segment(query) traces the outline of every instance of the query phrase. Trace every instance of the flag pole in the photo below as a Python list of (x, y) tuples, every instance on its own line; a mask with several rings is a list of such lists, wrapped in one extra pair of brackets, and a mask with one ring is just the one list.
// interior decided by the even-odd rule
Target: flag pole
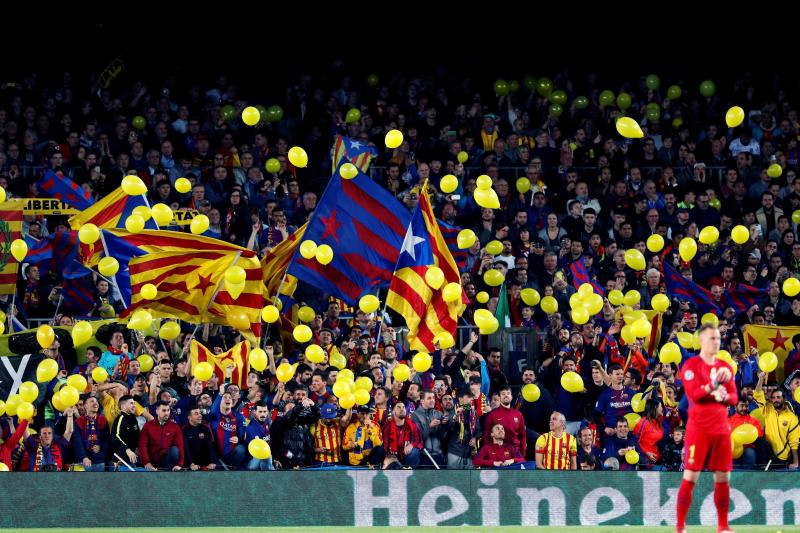
[[(153, 210), (152, 209), (147, 198), (146, 194), (141, 195), (145, 203), (145, 204), (149, 210)], [(153, 217), (153, 221), (156, 226), (157, 230), (160, 230), (160, 227), (155, 219)], [(151, 217), (152, 219), (152, 215), (151, 213)]]
[[(128, 307), (125, 301), (118, 284), (116, 281), (115, 275), (112, 275), (110, 279), (106, 278), (101, 275), (105, 280), (110, 282), (115, 287), (117, 292), (120, 296), (122, 304), (125, 309)], [(107, 257), (111, 257), (110, 253), (109, 253), (105, 239), (103, 234), (103, 230), (101, 228), (100, 233), (100, 239), (103, 246), (104, 252)]]

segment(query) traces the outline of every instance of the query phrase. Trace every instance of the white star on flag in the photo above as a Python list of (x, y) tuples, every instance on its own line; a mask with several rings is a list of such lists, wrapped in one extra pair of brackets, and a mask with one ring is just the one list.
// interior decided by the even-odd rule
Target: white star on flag
[(350, 144), (350, 148), (353, 149), (359, 149), (362, 147), (362, 143), (361, 143), (358, 141), (351, 141)]
[(400, 253), (407, 252), (416, 262), (415, 247), (416, 245), (422, 243), (425, 239), (422, 237), (414, 236), (412, 228), (410, 227), (405, 236)]

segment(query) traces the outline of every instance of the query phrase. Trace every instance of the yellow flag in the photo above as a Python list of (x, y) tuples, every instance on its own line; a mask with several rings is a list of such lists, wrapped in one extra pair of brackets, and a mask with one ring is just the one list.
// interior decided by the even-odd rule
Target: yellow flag
[(745, 348), (745, 352), (749, 353), (752, 347), (757, 348), (759, 354), (765, 352), (771, 352), (775, 353), (778, 359), (778, 366), (775, 372), (777, 380), (780, 382), (784, 380), (784, 363), (789, 353), (794, 347), (791, 339), (800, 332), (800, 327), (763, 326), (755, 325), (746, 325), (743, 329)]

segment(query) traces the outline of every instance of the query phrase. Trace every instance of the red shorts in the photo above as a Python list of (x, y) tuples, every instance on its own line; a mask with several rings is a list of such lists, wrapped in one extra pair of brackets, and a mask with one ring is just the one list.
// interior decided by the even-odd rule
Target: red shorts
[(710, 471), (717, 471), (728, 472), (732, 471), (733, 461), (731, 439), (730, 434), (707, 434), (697, 430), (687, 431), (685, 437), (684, 460), (684, 469), (692, 471), (702, 471), (705, 467)]

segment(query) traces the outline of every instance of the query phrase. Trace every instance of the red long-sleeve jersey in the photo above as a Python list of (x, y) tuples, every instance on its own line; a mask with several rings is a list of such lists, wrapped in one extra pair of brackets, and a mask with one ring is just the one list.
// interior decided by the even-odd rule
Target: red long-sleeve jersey
[(727, 406), (736, 404), (738, 396), (733, 378), (724, 385), (728, 395), (728, 400), (724, 403), (716, 401), (712, 395), (707, 393), (704, 387), (712, 382), (711, 375), (712, 369), (725, 367), (732, 371), (730, 364), (716, 358), (712, 364), (706, 364), (700, 356), (689, 358), (681, 367), (681, 377), (689, 402), (689, 411), (687, 427), (687, 431), (698, 431), (705, 434), (721, 435), (730, 433)]
[(495, 461), (503, 462), (509, 459), (514, 459), (514, 463), (520, 463), (526, 461), (516, 448), (508, 444), (503, 444), (499, 445), (494, 443), (490, 443), (482, 446), (477, 456), (473, 459), (474, 466), (490, 467), (494, 466)]
[(521, 454), (524, 458), (526, 451), (526, 429), (524, 419), (521, 413), (517, 409), (500, 406), (490, 412), (485, 420), (483, 442), (491, 442), (491, 429), (495, 424), (499, 423), (504, 427), (506, 442), (520, 451)]

